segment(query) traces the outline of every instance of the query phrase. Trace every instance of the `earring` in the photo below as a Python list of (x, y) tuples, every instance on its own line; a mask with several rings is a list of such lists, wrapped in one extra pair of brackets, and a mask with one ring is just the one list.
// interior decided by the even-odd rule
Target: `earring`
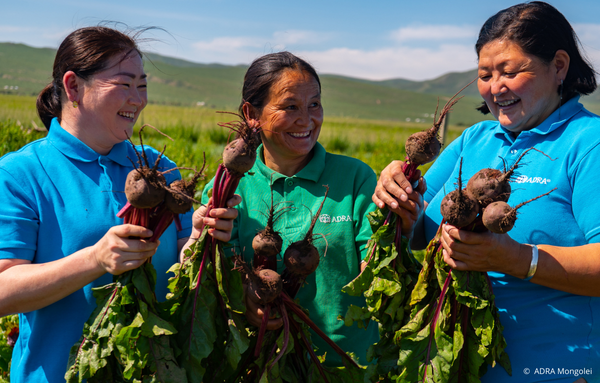
[(73, 104), (73, 108), (77, 108), (78, 106), (78, 102), (77, 101), (73, 101), (72, 106)]
[(562, 99), (564, 84), (563, 86), (563, 81), (561, 78), (560, 91), (560, 102), (562, 106)]
[(559, 112), (558, 117), (560, 121), (560, 111), (562, 104), (562, 99), (564, 84), (563, 86), (563, 81), (561, 78), (561, 83), (559, 87), (559, 95), (560, 99), (559, 104), (559, 108), (558, 110)]

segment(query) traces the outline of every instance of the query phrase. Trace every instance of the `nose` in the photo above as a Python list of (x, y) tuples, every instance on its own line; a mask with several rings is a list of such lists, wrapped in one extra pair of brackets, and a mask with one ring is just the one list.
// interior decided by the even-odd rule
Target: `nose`
[(132, 105), (139, 107), (144, 107), (147, 102), (147, 94), (144, 92), (139, 91), (136, 87), (133, 87), (129, 99), (129, 103)]
[(310, 119), (311, 121), (309, 109), (305, 107), (300, 109), (296, 120), (296, 124), (302, 127), (305, 127), (310, 125)]
[(495, 76), (489, 81), (491, 81), (490, 88), (492, 95), (497, 96), (506, 92), (507, 90), (506, 84), (501, 76)]

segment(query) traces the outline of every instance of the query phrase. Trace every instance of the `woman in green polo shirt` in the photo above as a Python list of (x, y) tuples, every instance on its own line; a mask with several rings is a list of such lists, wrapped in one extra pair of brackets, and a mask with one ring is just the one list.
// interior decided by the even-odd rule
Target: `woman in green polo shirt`
[[(377, 328), (374, 323), (365, 330), (346, 326), (337, 317), (345, 314), (350, 304), (364, 306), (364, 298), (349, 296), (341, 292), (342, 287), (356, 277), (361, 270), (361, 263), (366, 255), (366, 244), (372, 233), (365, 215), (376, 208), (371, 199), (377, 180), (374, 171), (361, 161), (345, 156), (328, 153), (317, 141), (323, 121), (320, 80), (314, 68), (303, 60), (288, 52), (264, 55), (253, 62), (245, 75), (240, 112), (246, 120), (256, 120), (262, 125), (262, 144), (258, 149), (258, 158), (250, 174), (242, 179), (236, 193), (242, 196), (242, 203), (238, 206), (239, 214), (234, 223), (231, 243), (236, 254), (241, 254), (248, 263), (253, 259), (252, 239), (265, 226), (267, 218), (263, 212), (267, 211), (271, 202), (271, 184), (273, 188), (274, 203), (284, 202), (289, 207), (275, 223), (275, 230), (283, 236), (285, 250), (290, 243), (300, 240), (307, 232), (313, 215), (317, 212), (325, 194), (324, 184), (329, 186), (329, 192), (314, 230), (314, 234), (319, 234), (314, 243), (322, 257), (316, 272), (310, 275), (296, 297), (304, 308), (308, 309), (311, 319), (334, 341), (343, 349), (356, 355), (360, 364), (366, 365), (366, 349), (378, 340)], [(341, 358), (317, 336), (312, 336), (319, 356), (327, 353), (325, 364), (341, 366)], [(406, 230), (416, 218), (421, 201), (407, 201)], [(262, 311), (249, 303), (248, 320), (260, 326)], [(271, 329), (281, 326), (281, 319), (273, 319), (268, 323)], [(282, 272), (284, 268), (280, 253), (278, 257), (278, 272)], [(208, 197), (209, 184), (204, 194), (205, 202)]]

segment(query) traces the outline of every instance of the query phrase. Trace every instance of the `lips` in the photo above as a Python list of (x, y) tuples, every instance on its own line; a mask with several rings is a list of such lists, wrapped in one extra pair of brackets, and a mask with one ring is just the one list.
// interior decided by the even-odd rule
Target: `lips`
[(288, 134), (295, 138), (305, 138), (310, 136), (311, 135), (311, 131), (307, 131), (309, 132), (289, 132)]
[(519, 99), (515, 99), (517, 100), (509, 100), (500, 102), (496, 102), (497, 105), (501, 107), (507, 107), (515, 104), (521, 100)]
[(135, 112), (120, 112), (117, 114), (128, 119), (133, 120), (135, 117)]

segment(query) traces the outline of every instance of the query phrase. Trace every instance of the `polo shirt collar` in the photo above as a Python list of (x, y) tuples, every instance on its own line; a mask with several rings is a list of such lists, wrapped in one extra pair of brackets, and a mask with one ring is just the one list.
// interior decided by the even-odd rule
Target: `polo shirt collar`
[[(292, 177), (303, 178), (315, 182), (317, 182), (325, 168), (326, 151), (318, 141), (313, 149), (313, 156), (309, 163), (305, 167)], [(288, 177), (273, 170), (267, 167), (264, 162), (264, 149), (262, 145), (258, 149), (258, 157), (255, 166), (255, 170), (259, 172), (268, 179), (270, 179), (272, 175), (274, 182), (282, 178), (288, 178)]]
[[(50, 143), (67, 157), (84, 162), (91, 162), (96, 161), (102, 156), (92, 149), (83, 142), (65, 130), (59, 123), (57, 118), (53, 118), (51, 124), (47, 137)], [(128, 151), (129, 143), (124, 141), (115, 145), (105, 157), (123, 166), (129, 166), (131, 163), (128, 158)]]
[[(545, 120), (539, 125), (527, 131), (522, 132), (518, 135), (520, 136), (524, 133), (533, 134), (546, 135), (552, 132), (562, 126), (576, 114), (580, 112), (583, 108), (583, 105), (579, 101), (580, 96), (578, 95), (568, 101), (555, 111)], [(514, 137), (512, 132), (509, 131), (503, 127), (498, 123), (495, 129), (495, 134), (504, 135), (508, 137)]]

